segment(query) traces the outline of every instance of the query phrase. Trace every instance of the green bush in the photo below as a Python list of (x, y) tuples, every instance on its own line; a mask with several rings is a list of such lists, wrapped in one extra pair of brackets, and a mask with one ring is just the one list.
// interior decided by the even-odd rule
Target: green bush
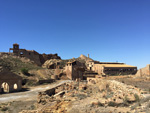
[(136, 102), (139, 102), (140, 100), (139, 96), (136, 94), (134, 94), (134, 95)]
[(21, 71), (24, 75), (29, 75), (28, 70), (27, 68), (22, 68)]
[(84, 94), (76, 94), (75, 96), (79, 98), (81, 100), (86, 98), (88, 97)]
[(5, 107), (1, 108), (1, 111), (7, 111), (8, 109), (8, 107)]
[(125, 105), (123, 106), (129, 106), (128, 100), (127, 96), (125, 96), (123, 104)]
[(24, 85), (29, 86), (35, 86), (39, 84), (34, 80), (28, 80), (26, 84)]
[(108, 104), (108, 106), (111, 106), (114, 107), (119, 105), (115, 103), (116, 102), (110, 101)]

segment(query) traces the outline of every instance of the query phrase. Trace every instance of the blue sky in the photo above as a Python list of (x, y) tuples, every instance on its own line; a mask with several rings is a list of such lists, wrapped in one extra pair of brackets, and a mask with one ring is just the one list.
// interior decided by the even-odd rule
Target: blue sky
[(67, 59), (80, 56), (81, 53), (86, 55), (89, 53), (91, 58), (101, 61), (117, 62), (124, 62), (130, 65), (138, 66), (140, 68), (146, 66), (146, 64), (150, 64), (150, 51), (149, 53), (150, 45), (150, 0), (0, 0), (0, 52), (7, 52), (13, 43), (19, 43), (21, 48), (25, 48), (31, 50), (35, 50), (41, 53), (58, 53), (63, 59)]

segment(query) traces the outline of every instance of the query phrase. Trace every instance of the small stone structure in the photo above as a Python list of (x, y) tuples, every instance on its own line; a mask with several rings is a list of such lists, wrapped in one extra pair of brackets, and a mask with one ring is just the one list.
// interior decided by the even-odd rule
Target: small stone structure
[(62, 59), (56, 54), (40, 54), (34, 50), (30, 50), (22, 49), (19, 48), (19, 44), (15, 43), (14, 45), (13, 43), (13, 48), (10, 48), (9, 51), (10, 53), (11, 51), (12, 50), (14, 54), (21, 57), (25, 57), (31, 59), (29, 60), (35, 61), (33, 62), (40, 66), (47, 60), (52, 59)]
[(79, 79), (83, 79), (83, 73), (85, 70), (85, 66), (81, 63), (78, 61), (74, 61), (72, 62), (68, 62), (65, 68), (66, 74), (69, 79), (74, 80)]
[(22, 88), (22, 77), (19, 76), (9, 71), (3, 71), (1, 72), (0, 73), (0, 84), (1, 88), (0, 89), (0, 93), (4, 93), (7, 92), (7, 93), (11, 92), (20, 91)]

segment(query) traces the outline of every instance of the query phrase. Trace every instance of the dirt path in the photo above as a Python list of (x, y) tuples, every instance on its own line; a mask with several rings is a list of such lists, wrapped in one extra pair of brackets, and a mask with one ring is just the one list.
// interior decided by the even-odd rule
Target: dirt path
[(58, 81), (54, 83), (46, 85), (42, 85), (34, 87), (31, 87), (29, 91), (21, 92), (14, 93), (4, 94), (0, 95), (0, 103), (3, 103), (12, 101), (16, 101), (23, 100), (21, 101), (25, 100), (27, 101), (28, 100), (36, 100), (37, 98), (37, 96), (38, 92), (43, 91), (47, 89), (49, 89), (58, 85), (62, 84), (66, 82), (68, 82), (71, 80), (64, 80), (62, 81)]

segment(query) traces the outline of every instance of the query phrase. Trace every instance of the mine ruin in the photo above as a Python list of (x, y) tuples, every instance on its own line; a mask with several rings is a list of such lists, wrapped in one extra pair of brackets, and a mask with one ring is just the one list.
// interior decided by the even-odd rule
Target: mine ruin
[(21, 57), (25, 57), (28, 58), (33, 61), (38, 65), (41, 66), (46, 60), (53, 59), (62, 59), (56, 54), (40, 54), (34, 50), (30, 50), (22, 49), (19, 48), (19, 44), (15, 43), (14, 45), (13, 43), (13, 48), (10, 48), (9, 50), (9, 54), (12, 50), (14, 54)]
[[(137, 70), (137, 67), (135, 66), (128, 65), (124, 63), (114, 62), (106, 62), (96, 61), (91, 58), (89, 54), (87, 56), (83, 55), (77, 58), (67, 59), (63, 59), (57, 54), (40, 54), (34, 50), (20, 49), (19, 44), (14, 43), (12, 48), (10, 48), (8, 53), (0, 53), (0, 93), (3, 97), (6, 93), (17, 92), (23, 94), (22, 92), (18, 92), (25, 88), (31, 87), (29, 92), (21, 98), (25, 98), (27, 95), (32, 96), (27, 98), (34, 98), (34, 110), (29, 109), (27, 110), (20, 110), (20, 113), (31, 113), (29, 112), (38, 113), (61, 113), (59, 112), (69, 113), (82, 111), (83, 112), (99, 112), (106, 111), (104, 112), (114, 111), (119, 112), (125, 110), (126, 112), (131, 111), (129, 107), (130, 105), (134, 109), (135, 103), (141, 102), (141, 105), (145, 105), (139, 100), (145, 99), (144, 95), (148, 92), (141, 89), (146, 86), (144, 81), (146, 77), (146, 84), (148, 88), (148, 80), (150, 80), (150, 66), (149, 64), (144, 68)], [(141, 106), (139, 109), (145, 111)], [(42, 87), (47, 87), (42, 91)], [(143, 85), (138, 85), (137, 83), (141, 83)], [(33, 96), (32, 92), (33, 93), (38, 94)], [(130, 80), (135, 82), (129, 82)], [(9, 103), (7, 106), (11, 105)], [(5, 106), (0, 106), (2, 108)]]
[(0, 93), (7, 93), (19, 91), (22, 89), (22, 78), (19, 76), (11, 72), (7, 71), (3, 71), (1, 72), (0, 73), (0, 84), (1, 88), (0, 89)]

